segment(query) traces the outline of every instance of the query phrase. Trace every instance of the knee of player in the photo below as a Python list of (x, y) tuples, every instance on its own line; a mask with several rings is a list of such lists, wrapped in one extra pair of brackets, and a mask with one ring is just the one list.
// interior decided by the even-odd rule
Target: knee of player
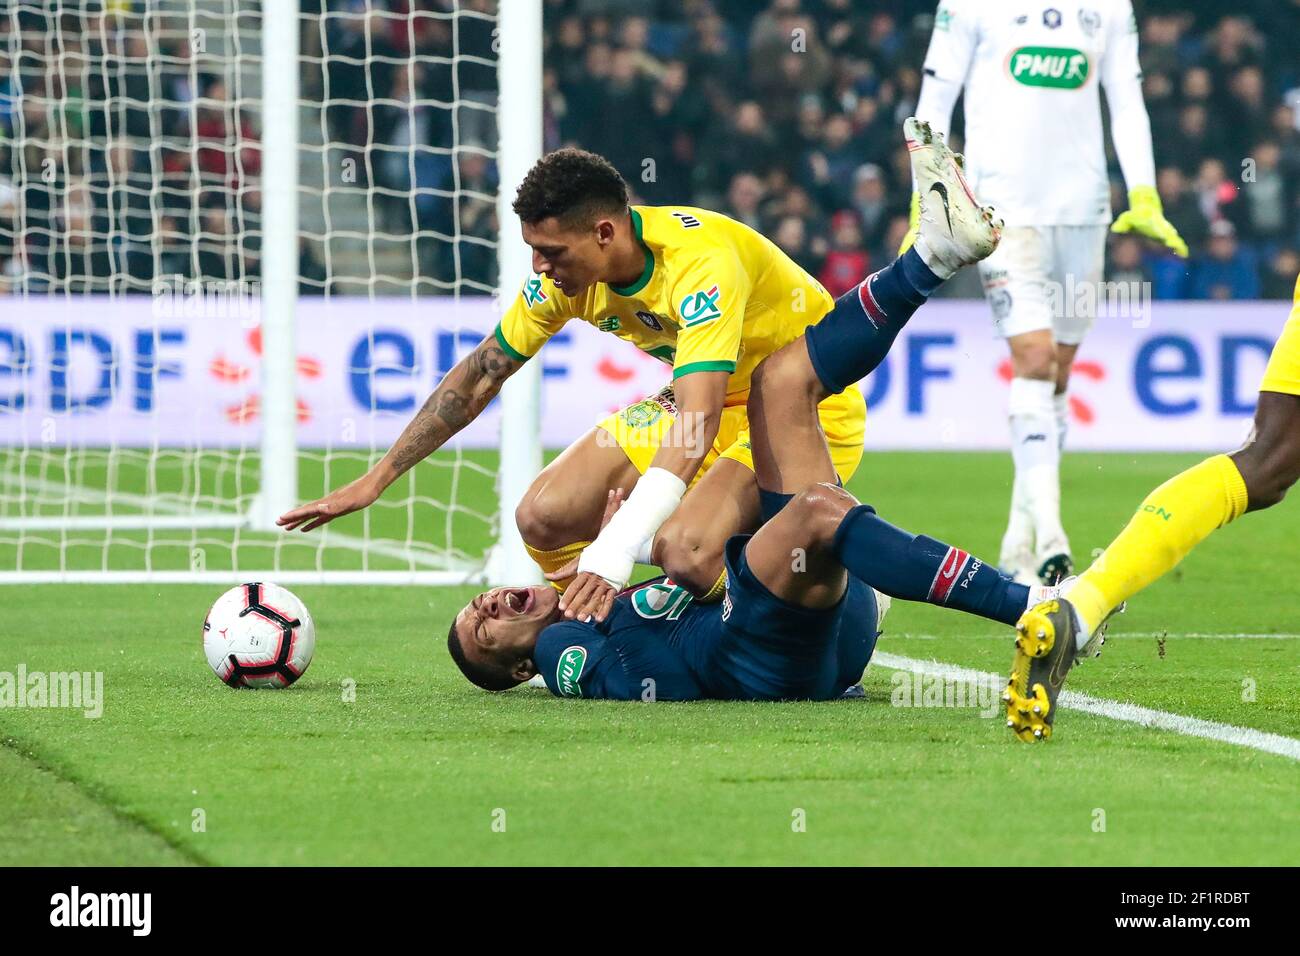
[(751, 375), (751, 387), (756, 394), (773, 398), (793, 395), (812, 390), (816, 385), (816, 375), (800, 344), (796, 341), (785, 346), (763, 359)]
[(557, 507), (542, 490), (535, 487), (529, 489), (515, 510), (515, 521), (521, 537), (531, 547), (542, 551), (558, 549), (574, 542), (573, 530), (568, 528), (562, 508)]
[(707, 594), (716, 582), (723, 569), (722, 544), (710, 542), (697, 533), (687, 529), (665, 527), (655, 538), (655, 555), (660, 567), (672, 581), (697, 597)]
[(1013, 360), (1015, 377), (1051, 381), (1059, 384), (1055, 351), (1052, 341), (1049, 339), (1043, 342), (1031, 342), (1021, 343), (1013, 348)]
[(810, 486), (796, 496), (786, 508), (793, 509), (792, 515), (806, 534), (811, 545), (829, 545), (849, 511), (859, 503), (855, 497), (837, 484), (825, 482)]

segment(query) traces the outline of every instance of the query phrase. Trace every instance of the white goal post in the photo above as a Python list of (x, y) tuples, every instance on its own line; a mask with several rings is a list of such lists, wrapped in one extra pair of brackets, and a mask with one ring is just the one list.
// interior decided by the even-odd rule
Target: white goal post
[[(18, 99), (8, 143), (0, 141), (0, 327), (0, 583), (194, 583), (521, 584), (541, 581), (515, 530), (513, 511), (541, 466), (541, 362), (528, 362), (505, 386), (490, 415), (401, 479), (374, 507), (305, 535), (280, 531), (276, 516), (357, 476), (382, 454), (446, 369), (486, 333), (531, 269), (510, 200), (542, 149), (542, 0), (482, 0), (367, 5), (365, 10), (287, 0), (152, 0), (148, 3), (12, 0), (0, 45)], [(487, 70), (495, 73), (496, 91), (480, 89)]]

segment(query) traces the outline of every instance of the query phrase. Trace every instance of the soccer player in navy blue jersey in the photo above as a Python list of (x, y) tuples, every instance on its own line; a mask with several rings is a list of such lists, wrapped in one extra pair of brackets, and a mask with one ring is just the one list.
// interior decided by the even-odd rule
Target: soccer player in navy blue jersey
[[(702, 604), (667, 579), (657, 579), (613, 595), (608, 588), (573, 587), (562, 597), (548, 586), (494, 589), (479, 595), (459, 612), (448, 631), (448, 650), (468, 680), (488, 690), (505, 690), (540, 674), (556, 696), (632, 700), (824, 700), (836, 698), (857, 684), (874, 650), (886, 596), (952, 607), (1009, 625), (1052, 589), (1022, 586), (964, 550), (891, 526), (840, 486), (818, 415), (818, 403), (857, 382), (881, 362), (904, 323), (950, 275), (988, 255), (997, 246), (1000, 225), (989, 208), (980, 206), (962, 176), (960, 161), (927, 126), (908, 120), (907, 139), (923, 201), (917, 243), (894, 263), (869, 277), (805, 334), (764, 360), (756, 369), (748, 402), (753, 458), (766, 523), (754, 534), (732, 536), (726, 547), (727, 590), (721, 604)], [(604, 520), (616, 514), (622, 497), (611, 491)]]

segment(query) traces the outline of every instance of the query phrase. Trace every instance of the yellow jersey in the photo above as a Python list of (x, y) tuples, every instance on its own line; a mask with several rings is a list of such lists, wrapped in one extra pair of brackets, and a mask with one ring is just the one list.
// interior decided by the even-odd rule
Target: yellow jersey
[(1300, 396), (1300, 277), (1298, 277), (1294, 293), (1292, 311), (1273, 349), (1259, 390)]
[(632, 285), (621, 288), (598, 282), (576, 296), (566, 296), (546, 277), (533, 273), (495, 330), (500, 347), (519, 362), (532, 356), (571, 319), (584, 321), (626, 340), (671, 367), (675, 378), (697, 371), (728, 371), (727, 406), (745, 402), (754, 368), (765, 357), (794, 340), (831, 310), (835, 303), (825, 288), (767, 238), (745, 225), (716, 212), (684, 206), (632, 206), (631, 218), (635, 236), (645, 253), (644, 271)]

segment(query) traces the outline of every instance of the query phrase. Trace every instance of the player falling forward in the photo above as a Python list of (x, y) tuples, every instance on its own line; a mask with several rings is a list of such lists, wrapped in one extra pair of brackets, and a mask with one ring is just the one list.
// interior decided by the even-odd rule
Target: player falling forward
[(1017, 624), (1016, 648), (1011, 677), (1005, 697), (1009, 725), (1020, 739), (1030, 741), (1051, 736), (1057, 698), (1068, 670), (1076, 660), (1099, 649), (1104, 622), (1125, 601), (1173, 569), (1202, 539), (1247, 512), (1268, 508), (1280, 502), (1300, 476), (1300, 283), (1297, 279), (1292, 312), (1272, 352), (1261, 384), (1252, 436), (1242, 449), (1230, 455), (1216, 455), (1162, 484), (1145, 499), (1124, 530), (1081, 576), (1063, 583), (1061, 594), (1069, 596), (1043, 602), (1030, 609)]
[[(942, 185), (948, 191), (948, 217), (926, 216), (914, 248), (841, 299), (831, 315), (757, 366), (748, 402), (755, 474), (767, 522), (753, 535), (734, 535), (726, 545), (727, 591), (721, 606), (700, 604), (670, 582), (652, 581), (615, 597), (569, 593), (562, 598), (547, 587), (493, 589), (476, 597), (452, 620), (448, 650), (468, 680), (488, 690), (505, 690), (540, 673), (557, 696), (637, 700), (742, 699), (832, 699), (856, 683), (872, 655), (884, 606), (877, 593), (951, 607), (996, 620), (1011, 621), (1036, 600), (1031, 590), (957, 548), (892, 527), (841, 487), (818, 414), (820, 403), (867, 375), (883, 359), (900, 328), (942, 281), (995, 248), (1000, 223), (970, 195), (953, 155), (928, 129), (909, 119), (906, 126), (917, 181)], [(605, 518), (615, 518), (633, 506), (610, 491)]]
[[(636, 560), (657, 565), (694, 595), (708, 601), (722, 597), (723, 545), (732, 534), (756, 529), (760, 520), (745, 404), (754, 367), (837, 307), (827, 291), (766, 237), (722, 215), (698, 208), (629, 206), (628, 185), (608, 161), (584, 150), (561, 149), (542, 158), (525, 177), (514, 202), (535, 270), (494, 332), (446, 375), (388, 453), (368, 474), (322, 499), (287, 512), (278, 522), (287, 529), (311, 530), (335, 517), (369, 506), (400, 475), (440, 447), (482, 412), (506, 380), (572, 319), (582, 320), (637, 346), (672, 369), (672, 386), (603, 420), (549, 465), (535, 480), (515, 513), (517, 525), (531, 557), (563, 590), (571, 576), (555, 577), (580, 554), (577, 582), (618, 590), (627, 583)], [(861, 459), (866, 405), (855, 384), (826, 400), (818, 412), (839, 478), (848, 482)], [(608, 488), (630, 489), (629, 506), (601, 530), (602, 504)]]
[(978, 266), (997, 331), (1010, 345), (1012, 372), (1008, 405), (1015, 476), (1009, 517), (999, 562), (1006, 572), (1051, 583), (1071, 572), (1070, 546), (1061, 522), (1059, 468), (1068, 422), (1067, 386), (1077, 350), (1094, 317), (1097, 284), (1102, 280), (1107, 227), (1112, 214), (1098, 85), (1105, 86), (1113, 141), (1128, 188), (1130, 208), (1115, 221), (1112, 232), (1139, 232), (1185, 257), (1188, 248), (1164, 216), (1156, 189), (1150, 125), (1142, 95), (1137, 30), (1131, 0), (943, 0), (937, 12), (917, 108), (917, 117), (946, 134), (957, 98), (965, 88), (966, 147), (969, 181), (984, 201), (994, 204), (1008, 224), (999, 248)]

